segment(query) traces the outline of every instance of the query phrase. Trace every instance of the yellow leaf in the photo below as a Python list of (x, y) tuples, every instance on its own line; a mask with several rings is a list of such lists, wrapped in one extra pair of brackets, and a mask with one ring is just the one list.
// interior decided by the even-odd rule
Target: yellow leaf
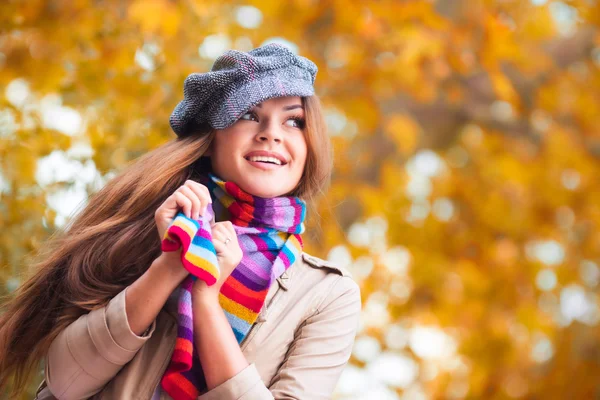
[(394, 141), (399, 152), (403, 154), (409, 154), (413, 152), (417, 145), (420, 132), (420, 126), (412, 119), (406, 115), (394, 114), (388, 121), (385, 126), (385, 131), (388, 137)]
[(174, 34), (178, 30), (180, 19), (180, 14), (176, 8), (175, 3), (163, 0), (137, 0), (129, 6), (128, 13), (130, 19), (140, 25), (142, 30), (146, 32), (159, 32), (168, 35)]

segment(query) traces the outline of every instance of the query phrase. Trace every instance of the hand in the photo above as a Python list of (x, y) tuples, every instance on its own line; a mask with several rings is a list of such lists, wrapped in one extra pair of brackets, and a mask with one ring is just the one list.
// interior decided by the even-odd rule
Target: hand
[(186, 182), (175, 191), (172, 195), (167, 198), (155, 212), (155, 221), (161, 242), (167, 229), (181, 208), (187, 217), (196, 220), (200, 218), (206, 211), (208, 204), (213, 202), (207, 187), (193, 180), (186, 180)]
[(213, 300), (218, 300), (218, 295), (222, 286), (225, 281), (241, 261), (243, 254), (237, 238), (233, 225), (229, 220), (215, 223), (211, 226), (212, 236), (212, 242), (215, 248), (219, 265), (220, 275), (217, 281), (212, 286), (208, 286), (205, 282), (199, 279), (195, 281), (193, 291), (193, 296), (209, 297)]
[[(213, 202), (207, 187), (201, 184), (192, 180), (187, 180), (184, 184), (177, 189), (172, 195), (167, 198), (155, 212), (155, 221), (161, 242), (167, 229), (181, 208), (187, 217), (197, 219), (206, 212), (208, 204)], [(183, 266), (181, 262), (181, 254), (182, 248), (179, 249), (171, 252), (162, 252), (158, 259), (157, 268), (166, 268), (170, 270), (172, 275), (181, 282), (189, 273)]]

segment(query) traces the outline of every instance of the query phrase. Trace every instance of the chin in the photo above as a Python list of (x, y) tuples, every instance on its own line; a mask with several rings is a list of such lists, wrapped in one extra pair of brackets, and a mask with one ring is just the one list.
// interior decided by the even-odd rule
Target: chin
[(286, 188), (280, 187), (274, 187), (273, 185), (266, 182), (262, 183), (255, 181), (251, 182), (242, 182), (238, 184), (242, 190), (255, 196), (263, 198), (271, 198), (283, 196), (288, 194), (292, 189), (287, 190)]

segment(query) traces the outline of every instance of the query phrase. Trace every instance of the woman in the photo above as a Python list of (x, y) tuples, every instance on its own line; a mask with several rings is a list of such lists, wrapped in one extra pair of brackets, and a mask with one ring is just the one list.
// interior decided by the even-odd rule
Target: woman
[(329, 399), (351, 352), (360, 313), (360, 290), (346, 271), (301, 251), (306, 208), (327, 185), (331, 171), (329, 145), (320, 108), (313, 86), (317, 70), (313, 62), (273, 43), (247, 52), (229, 51), (218, 58), (210, 72), (190, 75), (184, 84), (184, 96), (169, 120), (178, 138), (144, 156), (93, 196), (84, 210), (46, 252), (35, 275), (20, 287), (14, 299), (8, 304), (0, 322), (0, 385), (14, 374), (16, 390), (24, 388), (30, 370), (45, 356), (45, 379), (38, 390), (37, 399), (121, 398), (126, 399)]

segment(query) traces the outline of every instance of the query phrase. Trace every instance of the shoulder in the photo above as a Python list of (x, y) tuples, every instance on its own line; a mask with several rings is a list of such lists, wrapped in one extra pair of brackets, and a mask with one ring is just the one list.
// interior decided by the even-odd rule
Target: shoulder
[(305, 252), (302, 252), (302, 258), (304, 262), (313, 268), (324, 270), (324, 271), (329, 273), (333, 273), (350, 278), (353, 278), (349, 270), (345, 268), (330, 262), (309, 254)]
[(303, 263), (310, 270), (317, 272), (321, 272), (321, 284), (315, 285), (314, 290), (318, 290), (319, 294), (314, 297), (317, 298), (321, 308), (333, 302), (344, 300), (344, 302), (360, 307), (361, 300), (360, 287), (354, 280), (349, 270), (343, 267), (304, 252), (303, 251), (302, 256)]

